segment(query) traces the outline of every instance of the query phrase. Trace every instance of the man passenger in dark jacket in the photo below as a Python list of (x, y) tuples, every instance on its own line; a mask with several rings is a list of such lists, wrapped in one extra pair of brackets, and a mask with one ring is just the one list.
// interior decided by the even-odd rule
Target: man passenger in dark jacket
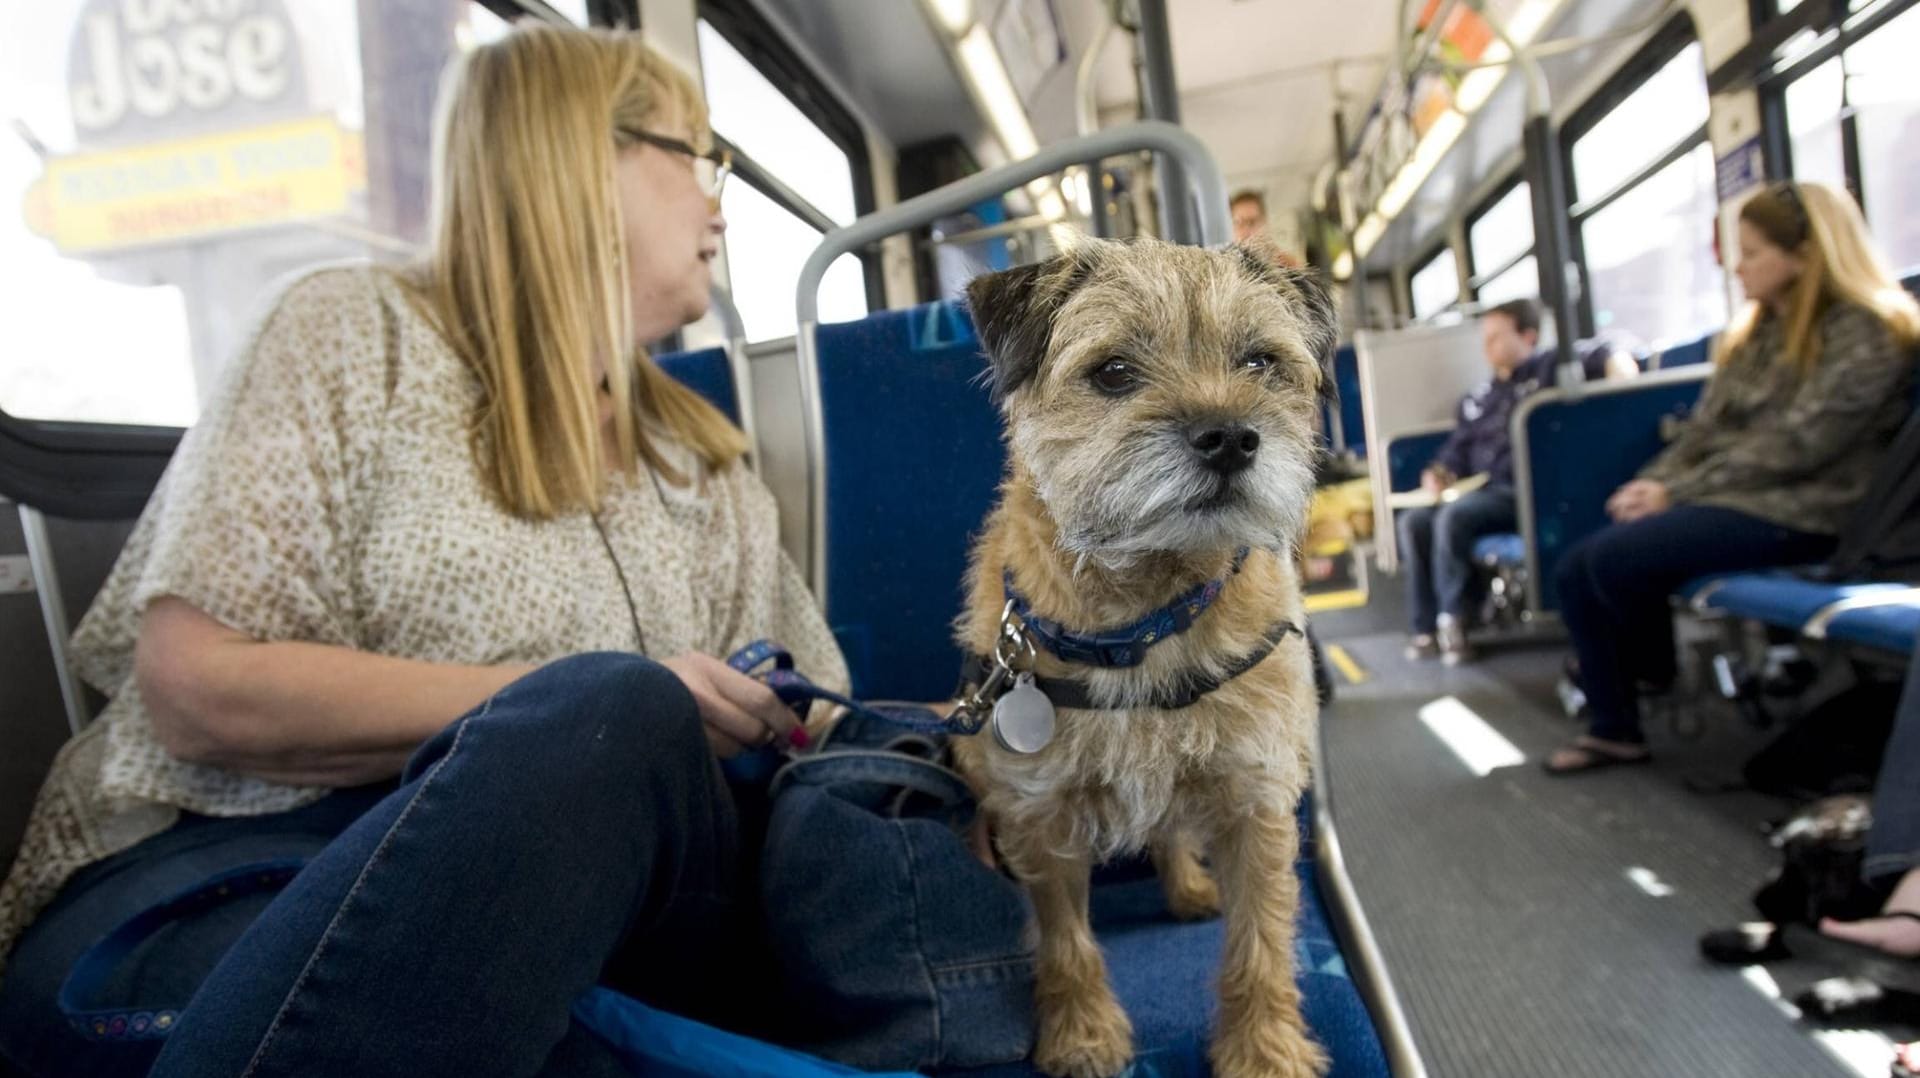
[[(1438, 496), (1464, 478), (1485, 476), (1485, 485), (1432, 506), (1404, 511), (1398, 519), (1398, 548), (1406, 567), (1411, 623), (1410, 658), (1440, 657), (1450, 666), (1471, 658), (1465, 634), (1473, 572), (1470, 551), (1480, 536), (1517, 531), (1509, 423), (1517, 404), (1536, 389), (1554, 384), (1555, 351), (1539, 349), (1541, 307), (1531, 299), (1518, 299), (1492, 307), (1482, 315), (1483, 350), (1494, 376), (1485, 384), (1463, 397), (1456, 411), (1456, 427), (1422, 476), (1422, 488)], [(1603, 343), (1581, 348), (1583, 371), (1588, 379), (1622, 375), (1633, 368), (1630, 357)]]

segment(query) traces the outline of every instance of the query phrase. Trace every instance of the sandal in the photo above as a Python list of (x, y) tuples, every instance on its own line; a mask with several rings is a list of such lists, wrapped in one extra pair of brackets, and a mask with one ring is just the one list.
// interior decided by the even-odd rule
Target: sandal
[[(1795, 955), (1816, 958), (1842, 968), (1885, 989), (1920, 995), (1920, 960), (1892, 954), (1875, 947), (1825, 935), (1812, 927), (1796, 924), (1785, 926), (1781, 933), (1786, 947)], [(1885, 918), (1900, 918), (1920, 921), (1920, 913), (1905, 911), (1891, 911), (1874, 916)]]
[[(1612, 750), (1599, 748), (1586, 739), (1580, 739), (1561, 748), (1541, 761), (1541, 767), (1548, 775), (1563, 776), (1617, 767), (1651, 763), (1651, 753), (1643, 748), (1640, 752), (1630, 755), (1622, 755)], [(1581, 762), (1556, 767), (1553, 762), (1554, 755), (1562, 752), (1572, 752), (1581, 754)]]

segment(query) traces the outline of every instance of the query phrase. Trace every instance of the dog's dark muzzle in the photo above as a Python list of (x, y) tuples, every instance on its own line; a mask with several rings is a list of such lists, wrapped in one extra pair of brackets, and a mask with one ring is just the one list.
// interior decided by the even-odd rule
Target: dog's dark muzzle
[(1203, 465), (1222, 476), (1230, 476), (1244, 470), (1252, 464), (1260, 442), (1260, 433), (1242, 423), (1215, 423), (1192, 424), (1186, 431), (1188, 444)]

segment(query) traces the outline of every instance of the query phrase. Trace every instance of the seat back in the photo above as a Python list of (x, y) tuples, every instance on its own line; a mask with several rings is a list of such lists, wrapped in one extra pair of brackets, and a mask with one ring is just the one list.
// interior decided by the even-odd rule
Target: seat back
[(1634, 476), (1665, 444), (1662, 427), (1668, 420), (1686, 417), (1696, 405), (1711, 368), (1696, 364), (1682, 370), (1656, 372), (1631, 381), (1602, 383), (1571, 391), (1553, 389), (1536, 393), (1521, 404), (1513, 420), (1515, 477), (1522, 533), (1528, 545), (1529, 609), (1536, 612), (1559, 607), (1553, 572), (1566, 549), (1609, 523), (1604, 506), (1611, 493)]
[(824, 488), (824, 575), (818, 596), (851, 667), (855, 696), (929, 701), (946, 699), (957, 679), (960, 655), (952, 640), (952, 622), (960, 611), (967, 553), (992, 504), (1005, 466), (1000, 418), (982, 377), (986, 368), (970, 318), (956, 303), (938, 302), (817, 328), (818, 399)]
[(1388, 440), (1386, 450), (1390, 489), (1394, 492), (1410, 491), (1419, 488), (1422, 473), (1432, 462), (1441, 447), (1445, 444), (1453, 429), (1450, 424), (1436, 429), (1401, 433)]
[(1709, 333), (1694, 339), (1672, 345), (1660, 352), (1653, 364), (1656, 370), (1693, 366), (1707, 363), (1711, 357), (1713, 344), (1717, 338), (1717, 333)]
[(653, 358), (663, 371), (694, 390), (738, 426), (742, 421), (740, 402), (742, 396), (728, 349), (717, 346), (705, 349), (664, 354)]
[(1367, 437), (1357, 352), (1352, 344), (1343, 344), (1335, 350), (1333, 362), (1334, 381), (1337, 398), (1337, 415), (1341, 428), (1341, 441), (1335, 444), (1335, 448), (1343, 448), (1363, 458), (1367, 455)]

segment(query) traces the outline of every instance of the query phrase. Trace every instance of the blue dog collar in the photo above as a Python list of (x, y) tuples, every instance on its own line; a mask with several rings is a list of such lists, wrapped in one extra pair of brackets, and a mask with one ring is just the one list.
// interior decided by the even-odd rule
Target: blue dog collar
[(1205, 582), (1176, 597), (1171, 603), (1126, 626), (1093, 634), (1074, 634), (1053, 620), (1033, 616), (1028, 600), (1017, 592), (1010, 567), (1003, 573), (1005, 593), (1030, 640), (1064, 661), (1107, 668), (1129, 668), (1141, 664), (1151, 646), (1185, 631), (1218, 598), (1226, 583), (1241, 570), (1250, 548), (1238, 548), (1227, 572), (1220, 578)]

